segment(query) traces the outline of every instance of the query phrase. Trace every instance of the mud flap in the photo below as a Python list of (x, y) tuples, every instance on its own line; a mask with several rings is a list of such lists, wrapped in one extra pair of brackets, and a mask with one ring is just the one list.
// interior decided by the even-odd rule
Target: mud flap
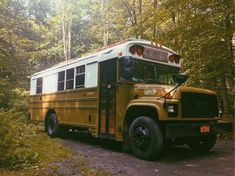
[(221, 121), (219, 121), (213, 124), (213, 130), (217, 133), (229, 133), (233, 132), (233, 127), (231, 122)]

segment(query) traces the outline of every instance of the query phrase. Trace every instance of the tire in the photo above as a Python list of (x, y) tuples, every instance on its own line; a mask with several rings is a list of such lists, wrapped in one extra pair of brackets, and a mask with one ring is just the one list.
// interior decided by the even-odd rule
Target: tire
[(212, 149), (215, 144), (217, 139), (217, 135), (216, 134), (212, 134), (212, 135), (201, 136), (199, 137), (195, 137), (191, 139), (190, 140), (187, 144), (189, 146), (190, 150), (194, 151), (195, 152), (207, 152), (211, 149)]
[(52, 137), (56, 137), (58, 135), (59, 129), (58, 121), (56, 115), (57, 114), (50, 114), (46, 122), (46, 131), (48, 135), (48, 136)]
[(132, 152), (136, 157), (141, 158), (147, 160), (151, 160), (155, 159), (160, 156), (163, 146), (163, 136), (161, 131), (158, 125), (154, 120), (149, 117), (142, 116), (135, 119), (130, 126), (129, 131), (129, 140), (130, 148)]

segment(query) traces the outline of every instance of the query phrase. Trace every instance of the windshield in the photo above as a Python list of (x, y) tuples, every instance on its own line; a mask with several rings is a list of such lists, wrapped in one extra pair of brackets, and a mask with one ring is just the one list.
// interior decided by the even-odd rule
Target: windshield
[(130, 57), (125, 57), (120, 60), (119, 68), (120, 74), (120, 80), (127, 81), (145, 83), (153, 83), (162, 84), (175, 85), (174, 81), (172, 77), (173, 74), (178, 74), (179, 72), (179, 68), (177, 68), (152, 62), (139, 60), (138, 59), (134, 59)]

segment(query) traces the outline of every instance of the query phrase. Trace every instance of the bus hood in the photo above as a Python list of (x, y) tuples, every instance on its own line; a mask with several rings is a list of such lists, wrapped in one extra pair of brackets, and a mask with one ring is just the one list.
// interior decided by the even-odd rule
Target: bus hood
[(190, 87), (181, 86), (176, 89), (169, 94), (168, 94), (171, 90), (175, 88), (175, 86), (173, 85), (164, 85), (146, 84), (134, 84), (133, 86), (132, 93), (139, 96), (140, 97), (144, 96), (149, 97), (164, 97), (164, 96), (173, 98), (178, 99), (180, 99), (181, 95), (181, 92), (192, 92), (197, 93), (212, 94), (216, 94), (216, 92), (209, 90), (200, 88)]

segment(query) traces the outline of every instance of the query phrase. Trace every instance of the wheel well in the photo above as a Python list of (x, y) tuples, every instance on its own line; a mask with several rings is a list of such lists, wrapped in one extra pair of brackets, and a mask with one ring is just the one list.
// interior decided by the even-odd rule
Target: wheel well
[(158, 119), (158, 115), (157, 111), (153, 107), (145, 106), (132, 106), (134, 107), (130, 107), (127, 111), (125, 115), (124, 126), (124, 132), (128, 132), (129, 127), (133, 120), (140, 116), (147, 116), (157, 121)]
[(47, 119), (48, 119), (50, 114), (56, 114), (54, 110), (53, 109), (49, 109), (47, 112), (46, 116), (45, 117), (45, 123), (44, 121), (45, 125), (46, 126)]

